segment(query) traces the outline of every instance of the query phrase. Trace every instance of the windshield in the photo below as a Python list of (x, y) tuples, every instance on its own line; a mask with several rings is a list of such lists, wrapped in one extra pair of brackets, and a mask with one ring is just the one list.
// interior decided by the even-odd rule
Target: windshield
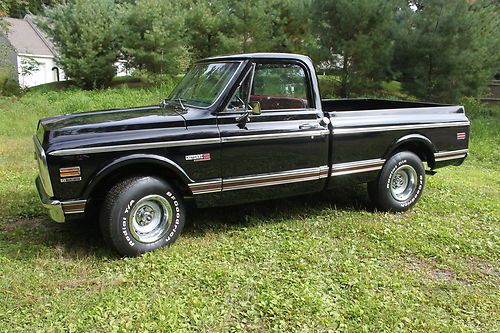
[(230, 80), (240, 64), (239, 62), (221, 62), (217, 63), (205, 63), (195, 64), (188, 72), (170, 95), (169, 99), (187, 105), (198, 107), (207, 107), (213, 104), (218, 96)]

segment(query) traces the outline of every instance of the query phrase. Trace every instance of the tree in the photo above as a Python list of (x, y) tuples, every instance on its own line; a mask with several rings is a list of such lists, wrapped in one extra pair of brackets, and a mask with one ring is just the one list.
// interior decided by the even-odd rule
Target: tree
[(404, 89), (418, 98), (446, 102), (455, 102), (462, 96), (477, 96), (485, 87), (489, 79), (493, 77), (500, 62), (500, 44), (498, 40), (500, 33), (500, 23), (498, 7), (493, 1), (477, 1), (472, 4), (462, 0), (443, 0), (425, 1), (419, 0), (418, 4), (410, 3), (412, 6), (406, 9), (403, 22), (396, 38), (395, 54), (393, 67), (397, 70), (399, 78)]
[(302, 52), (306, 41), (310, 36), (308, 27), (309, 10), (308, 1), (304, 0), (225, 0), (224, 12), (220, 15), (222, 19), (220, 32), (221, 47), (222, 53), (261, 52)]
[(225, 47), (223, 42), (226, 31), (224, 31), (224, 18), (227, 8), (224, 1), (215, 1), (195, 0), (188, 3), (187, 8), (185, 22), (185, 30), (190, 52), (193, 59), (199, 59), (211, 56), (222, 54), (228, 51)]
[(270, 4), (274, 7), (275, 13), (270, 14), (271, 24), (272, 43), (269, 48), (275, 52), (282, 52), (303, 53), (307, 52), (307, 48), (313, 43), (313, 37), (310, 29), (312, 25), (310, 12), (312, 8), (309, 0), (280, 0)]
[(391, 0), (337, 0), (333, 1), (323, 0), (313, 0), (315, 23), (315, 33), (320, 50), (314, 56), (316, 61), (329, 63), (339, 76), (341, 88), (340, 95), (347, 98), (352, 92), (361, 92), (371, 89), (379, 88), (380, 82), (390, 77), (390, 65), (392, 57), (393, 45), (391, 35), (399, 1)]
[(118, 38), (119, 24), (116, 13), (116, 6), (113, 0), (76, 0), (58, 5), (46, 11), (47, 21), (43, 26), (54, 42), (58, 50), (57, 60), (64, 70), (67, 76), (74, 80), (78, 85), (85, 89), (99, 88), (108, 85), (116, 73), (115, 62), (119, 54), (120, 42)]
[(123, 18), (122, 30), (124, 55), (130, 59), (131, 65), (135, 68), (153, 73), (163, 73), (169, 75), (174, 75), (182, 71), (188, 66), (190, 58), (184, 35), (184, 16), (183, 1), (139, 0), (134, 3), (125, 5), (119, 13)]
[(268, 1), (264, 0), (225, 0), (225, 10), (222, 16), (222, 30), (223, 32), (221, 37), (223, 53), (243, 53), (261, 51), (268, 51), (272, 37), (270, 26), (270, 15), (273, 10), (271, 4), (273, 0)]
[(63, 0), (5, 0), (0, 2), (0, 16), (8, 16), (16, 18), (22, 18), (25, 14), (31, 13), (37, 15), (43, 12), (44, 7), (49, 6), (53, 6), (56, 4), (63, 2)]

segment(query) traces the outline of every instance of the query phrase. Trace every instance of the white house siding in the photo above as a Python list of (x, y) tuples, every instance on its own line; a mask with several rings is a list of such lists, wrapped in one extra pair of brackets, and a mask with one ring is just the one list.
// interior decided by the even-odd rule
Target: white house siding
[(127, 62), (123, 60), (119, 60), (113, 65), (115, 66), (117, 70), (116, 75), (118, 77), (129, 76), (133, 71), (129, 69), (126, 67), (127, 63)]
[[(57, 72), (52, 68), (58, 67), (55, 62), (53, 57), (41, 55), (37, 55), (19, 54), (17, 57), (18, 79), (19, 83), (21, 87), (26, 88), (42, 84), (49, 83), (57, 81)], [(35, 60), (38, 63), (37, 68), (29, 73), (23, 73), (23, 67), (25, 67), (22, 62), (31, 61)], [(63, 71), (59, 68), (59, 80), (65, 80)]]

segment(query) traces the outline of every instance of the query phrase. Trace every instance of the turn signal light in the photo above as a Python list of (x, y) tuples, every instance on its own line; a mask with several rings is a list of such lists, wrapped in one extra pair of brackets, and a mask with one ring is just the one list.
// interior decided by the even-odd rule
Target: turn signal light
[(60, 168), (60, 176), (61, 178), (74, 177), (78, 177), (81, 175), (80, 168), (81, 167), (67, 167), (65, 168)]

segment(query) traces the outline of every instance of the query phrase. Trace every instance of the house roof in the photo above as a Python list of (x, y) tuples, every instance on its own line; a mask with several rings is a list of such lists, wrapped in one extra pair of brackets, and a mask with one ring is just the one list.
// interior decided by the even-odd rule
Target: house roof
[(8, 23), (6, 37), (15, 50), (19, 54), (27, 54), (34, 55), (55, 56), (53, 45), (43, 31), (34, 24), (32, 16), (26, 15), (23, 19), (19, 19), (6, 17), (0, 18)]

